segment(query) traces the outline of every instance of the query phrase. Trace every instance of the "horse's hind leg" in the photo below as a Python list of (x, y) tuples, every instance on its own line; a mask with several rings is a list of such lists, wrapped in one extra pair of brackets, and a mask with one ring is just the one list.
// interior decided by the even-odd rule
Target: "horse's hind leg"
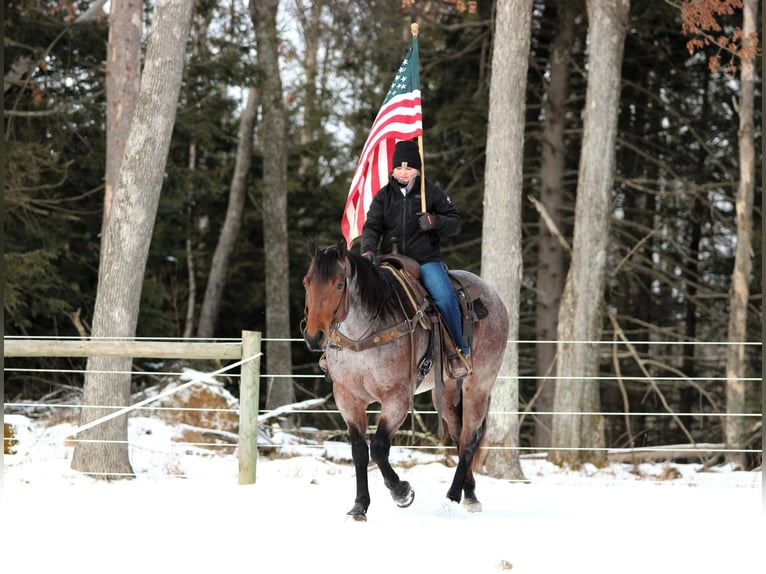
[(395, 431), (402, 423), (406, 414), (406, 407), (404, 408), (405, 416), (398, 416), (394, 420), (395, 426), (392, 426), (390, 418), (385, 416), (385, 408), (383, 408), (377, 430), (370, 445), (370, 451), (372, 458), (378, 466), (384, 479), (384, 483), (389, 490), (393, 499), (398, 506), (403, 508), (411, 505), (414, 498), (414, 491), (408, 482), (401, 480), (390, 464), (389, 458), (391, 439)]
[(463, 503), (470, 511), (476, 512), (481, 511), (481, 504), (477, 498), (475, 492), (475, 479), (473, 473), (472, 467), (474, 459), (479, 449), (485, 428), (485, 422), (482, 423), (477, 430), (473, 433), (467, 439), (461, 438), (458, 448), (458, 462), (451, 486), (447, 493), (447, 497), (454, 502), (460, 502), (462, 492), (465, 496)]
[[(458, 462), (452, 482), (447, 494), (448, 499), (459, 503), (464, 493), (463, 503), (469, 511), (477, 512), (482, 510), (481, 504), (476, 496), (475, 489), (475, 480), (473, 472), (473, 462), (479, 450), (486, 427), (486, 411), (488, 407), (488, 399), (477, 401), (475, 397), (468, 401), (462, 400), (455, 407), (453, 393), (447, 392), (444, 398), (444, 407), (443, 416), (448, 426), (450, 434), (458, 449)], [(481, 414), (474, 412), (477, 403), (485, 406), (481, 410)], [(463, 399), (467, 398), (464, 393)]]
[(473, 472), (473, 465), (475, 458), (478, 453), (486, 427), (486, 418), (459, 454), (459, 460), (455, 475), (447, 497), (459, 503), (461, 484), (464, 496), (463, 504), (470, 512), (481, 512), (482, 506), (475, 493), (476, 484)]

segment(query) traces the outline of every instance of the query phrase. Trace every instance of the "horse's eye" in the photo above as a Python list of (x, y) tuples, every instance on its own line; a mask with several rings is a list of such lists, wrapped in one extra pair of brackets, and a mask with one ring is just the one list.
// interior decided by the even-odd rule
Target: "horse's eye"
[(344, 286), (344, 282), (340, 281), (336, 286), (337, 291), (338, 290), (342, 290)]

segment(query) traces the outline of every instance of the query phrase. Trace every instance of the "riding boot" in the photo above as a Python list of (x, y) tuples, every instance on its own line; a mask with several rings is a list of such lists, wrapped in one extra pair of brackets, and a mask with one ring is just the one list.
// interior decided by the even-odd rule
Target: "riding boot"
[(472, 367), (470, 359), (470, 350), (464, 354), (463, 352), (459, 351), (455, 354), (449, 356), (448, 359), (449, 370), (453, 379), (460, 379), (470, 375), (472, 371)]

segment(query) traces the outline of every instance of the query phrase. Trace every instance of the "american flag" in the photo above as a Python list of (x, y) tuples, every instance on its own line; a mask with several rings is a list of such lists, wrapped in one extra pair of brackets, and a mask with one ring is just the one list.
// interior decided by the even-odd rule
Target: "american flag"
[(392, 169), (391, 158), (396, 142), (400, 140), (411, 140), (423, 134), (419, 66), (419, 57), (417, 36), (413, 35), (412, 44), (400, 66), (371, 128), (353, 177), (341, 223), (341, 229), (349, 247), (355, 238), (361, 235), (367, 212), (374, 196), (380, 188), (387, 184)]

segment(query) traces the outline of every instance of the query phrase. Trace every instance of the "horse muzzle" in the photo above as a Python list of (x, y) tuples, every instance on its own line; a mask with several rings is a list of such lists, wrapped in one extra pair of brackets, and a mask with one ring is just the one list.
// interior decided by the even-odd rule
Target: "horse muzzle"
[(315, 334), (310, 334), (307, 330), (303, 330), (303, 337), (306, 344), (309, 350), (317, 352), (323, 351), (326, 345), (327, 337), (323, 330), (318, 330)]

